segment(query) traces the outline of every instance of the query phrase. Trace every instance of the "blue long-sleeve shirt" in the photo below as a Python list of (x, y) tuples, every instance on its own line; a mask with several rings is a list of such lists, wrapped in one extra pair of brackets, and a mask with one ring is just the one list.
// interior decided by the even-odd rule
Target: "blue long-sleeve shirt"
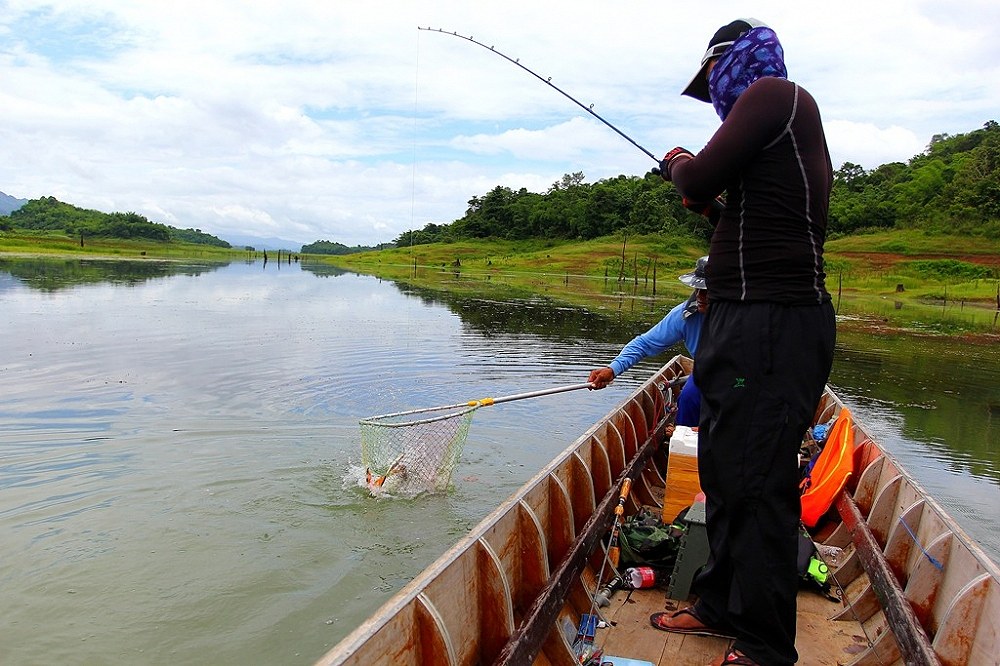
[(685, 301), (676, 306), (659, 322), (646, 332), (636, 337), (625, 346), (614, 360), (608, 363), (617, 377), (643, 359), (661, 353), (682, 340), (693, 358), (696, 353), (703, 319), (702, 313), (696, 311), (684, 318), (684, 311), (689, 302)]

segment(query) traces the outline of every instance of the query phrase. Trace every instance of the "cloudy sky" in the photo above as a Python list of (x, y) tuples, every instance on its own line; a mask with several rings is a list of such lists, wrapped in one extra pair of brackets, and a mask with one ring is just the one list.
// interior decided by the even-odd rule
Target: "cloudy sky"
[(820, 102), (835, 168), (852, 161), (868, 169), (919, 154), (934, 135), (967, 133), (1000, 118), (1000, 4), (994, 0), (844, 0), (834, 3), (772, 1), (652, 2), (507, 0), (500, 2), (233, 0), (57, 0), (52, 2), (0, 0), (0, 191), (25, 200), (48, 195), (87, 209), (140, 213), (156, 222), (201, 229), (226, 239), (249, 234), (306, 243), (322, 239), (353, 245), (391, 241), (407, 229), (450, 222), (464, 214), (468, 200), (500, 185), (543, 192), (565, 173), (584, 172), (587, 183), (621, 174), (643, 174), (655, 161), (544, 83), (476, 44), (417, 27), (443, 28), (491, 45), (564, 89), (656, 156), (679, 144), (697, 152), (719, 124), (710, 106), (678, 95), (694, 72), (712, 32), (734, 18), (753, 15), (775, 28), (784, 46), (790, 77), (808, 88)]

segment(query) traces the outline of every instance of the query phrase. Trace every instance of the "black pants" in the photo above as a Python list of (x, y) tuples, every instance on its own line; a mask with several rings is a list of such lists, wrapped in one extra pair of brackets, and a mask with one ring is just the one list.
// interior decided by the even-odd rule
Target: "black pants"
[(709, 560), (694, 582), (693, 590), (698, 596), (697, 611), (708, 624), (731, 628), (737, 637), (735, 648), (762, 664), (794, 664), (798, 657), (794, 646), (798, 582), (796, 569), (797, 533), (800, 517), (797, 453), (830, 373), (835, 339), (835, 319), (831, 303), (812, 306), (785, 306), (769, 303), (711, 302), (696, 356), (695, 376), (703, 396), (699, 435), (698, 463), (701, 486), (706, 495), (707, 525), (711, 553)]

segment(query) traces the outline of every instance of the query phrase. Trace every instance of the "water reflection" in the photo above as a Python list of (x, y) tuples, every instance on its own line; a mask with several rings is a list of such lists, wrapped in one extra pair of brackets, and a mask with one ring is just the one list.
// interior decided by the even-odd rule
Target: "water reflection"
[[(445, 305), (460, 318), (464, 325), (488, 338), (513, 335), (532, 335), (563, 343), (581, 340), (621, 341), (630, 339), (645, 329), (643, 320), (638, 321), (633, 317), (623, 317), (619, 311), (594, 311), (580, 307), (567, 306), (543, 297), (532, 296), (523, 298), (505, 299), (451, 293), (402, 283), (395, 285), (402, 293), (419, 298), (426, 305)], [(669, 310), (665, 309), (659, 314), (655, 311), (642, 313), (659, 318)]]
[(891, 410), (900, 416), (900, 436), (922, 442), (944, 467), (1000, 482), (1000, 435), (994, 415), (1000, 402), (1000, 352), (995, 345), (973, 345), (958, 341), (897, 335), (864, 336), (859, 334), (840, 333), (832, 382), (849, 397), (872, 407), (873, 411), (881, 413)]
[[(975, 530), (994, 553), (1000, 553), (1000, 507), (996, 506), (1000, 493), (1000, 348), (991, 344), (975, 344), (956, 338), (861, 332), (841, 329), (830, 383), (867, 423), (900, 455), (903, 466), (913, 471), (949, 510), (965, 514), (970, 506), (986, 506), (971, 515), (988, 516), (989, 529)], [(444, 304), (487, 340), (521, 334), (550, 340), (554, 345), (576, 345), (582, 340), (597, 340), (620, 345), (656, 321), (662, 315), (640, 300), (640, 307), (601, 312), (565, 306), (539, 297), (503, 300), (465, 295), (418, 287), (401, 280), (397, 287), (404, 293), (416, 295), (429, 304)], [(518, 355), (516, 342), (498, 346), (498, 355)], [(981, 479), (989, 484), (984, 488), (967, 479)], [(652, 365), (643, 364), (636, 371), (647, 372)], [(664, 311), (669, 305), (656, 305)]]
[[(176, 275), (196, 276), (203, 273), (217, 270), (228, 263), (200, 263), (148, 260), (104, 260), (32, 258), (0, 258), (0, 273), (10, 274), (20, 284), (39, 291), (52, 292), (80, 285), (103, 283), (128, 286), (134, 286), (150, 280), (160, 279)], [(4, 282), (0, 281), (0, 290), (4, 289)], [(16, 283), (8, 282), (8, 288)]]
[[(6, 604), (0, 605), (1, 651), (9, 663), (311, 663), (643, 381), (664, 358), (644, 361), (606, 389), (507, 403), (477, 412), (451, 493), (399, 502), (377, 501), (343, 480), (360, 456), (358, 418), (578, 382), (678, 301), (666, 295), (657, 300), (610, 293), (599, 308), (589, 309), (491, 286), (457, 294), (350, 273), (320, 264), (243, 263), (213, 266), (158, 262), (3, 260), (0, 264), (0, 395), (0, 562)], [(994, 557), (1000, 557), (1000, 429), (1000, 360), (994, 347), (884, 335), (842, 334), (832, 383), (911, 472)], [(551, 280), (552, 294), (566, 286), (562, 276)]]
[(837, 310), (839, 316), (866, 322), (873, 326), (890, 325), (894, 328), (904, 328), (917, 333), (942, 334), (969, 333), (999, 333), (1000, 310), (991, 303), (976, 303), (959, 300), (943, 300), (936, 302), (903, 301), (884, 297), (855, 297), (839, 300)]
[(349, 272), (326, 263), (302, 261), (301, 266), (302, 271), (310, 273), (318, 277), (338, 277), (349, 274)]
[[(831, 384), (877, 438), (953, 516), (967, 516), (976, 527), (968, 527), (994, 557), (1000, 555), (1000, 349), (996, 344), (969, 342), (961, 338), (861, 331), (846, 327), (839, 332)], [(638, 299), (630, 299), (640, 307), (627, 307), (608, 312), (569, 307), (538, 297), (504, 300), (482, 298), (417, 287), (403, 280), (398, 285), (402, 292), (416, 295), (429, 304), (443, 303), (486, 339), (522, 334), (550, 340), (555, 347), (579, 345), (582, 340), (598, 340), (620, 345), (659, 319), (661, 314)], [(498, 346), (498, 355), (518, 356), (517, 343)], [(840, 318), (872, 317), (873, 309), (860, 308)], [(639, 374), (650, 372), (656, 361), (645, 361), (632, 371)], [(941, 330), (948, 327), (938, 320), (925, 328)], [(923, 327), (911, 320), (914, 330)], [(686, 353), (681, 345), (674, 352)], [(665, 311), (670, 305), (657, 305)]]

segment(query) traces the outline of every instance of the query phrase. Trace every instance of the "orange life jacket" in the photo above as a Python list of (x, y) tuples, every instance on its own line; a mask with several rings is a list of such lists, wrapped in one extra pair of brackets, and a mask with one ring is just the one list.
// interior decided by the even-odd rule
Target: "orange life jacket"
[(811, 471), (802, 482), (801, 509), (802, 522), (808, 527), (814, 527), (822, 516), (828, 511), (853, 474), (853, 454), (854, 450), (853, 419), (849, 410), (845, 406), (841, 410)]

